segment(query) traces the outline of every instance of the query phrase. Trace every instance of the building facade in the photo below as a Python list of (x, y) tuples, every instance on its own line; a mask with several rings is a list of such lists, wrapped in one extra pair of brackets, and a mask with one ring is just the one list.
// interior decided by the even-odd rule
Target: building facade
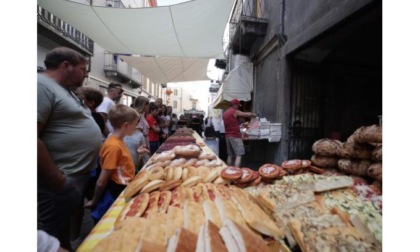
[(198, 81), (196, 82), (170, 83), (168, 83), (168, 90), (170, 90), (170, 94), (168, 95), (166, 100), (166, 104), (173, 107), (173, 113), (177, 113), (178, 117), (182, 114), (190, 113), (195, 114), (209, 114), (208, 110), (211, 100), (210, 91), (210, 81)]
[(344, 141), (360, 126), (378, 124), (378, 116), (382, 116), (382, 2), (377, 0), (339, 0), (335, 1), (313, 0), (287, 1), (251, 0), (237, 0), (230, 24), (230, 41), (227, 53), (226, 71), (228, 72), (243, 61), (253, 62), (253, 89), (250, 109), (271, 121), (282, 123), (282, 140), (278, 143), (256, 141), (250, 144), (245, 159), (266, 163), (270, 162), (279, 163), (292, 158), (309, 159), (312, 154), (311, 145), (318, 139), (330, 137)]
[[(119, 54), (107, 51), (85, 35), (49, 12), (38, 6), (37, 13), (38, 30), (37, 37), (37, 67), (40, 72), (44, 67), (43, 61), (47, 53), (52, 49), (58, 46), (66, 46), (76, 50), (87, 57), (89, 64), (88, 68), (89, 76), (85, 81), (84, 86), (89, 86), (101, 90), (106, 96), (108, 84), (112, 82), (122, 83), (124, 91), (123, 98), (118, 102), (130, 106), (135, 98), (140, 95), (150, 98), (153, 102), (157, 97), (166, 98), (166, 90), (165, 85), (158, 83), (154, 83), (135, 69), (121, 59)], [(82, 4), (91, 4), (97, 6), (105, 6), (111, 8), (126, 8), (153, 7), (157, 5), (155, 0), (73, 0)]]

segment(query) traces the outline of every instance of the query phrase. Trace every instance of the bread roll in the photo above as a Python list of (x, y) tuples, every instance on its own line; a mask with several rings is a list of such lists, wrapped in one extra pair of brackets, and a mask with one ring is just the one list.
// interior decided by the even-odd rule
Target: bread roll
[(329, 157), (339, 155), (341, 151), (342, 146), (341, 142), (337, 140), (333, 140), (326, 138), (317, 141), (312, 145), (312, 149), (314, 153), (321, 156), (325, 156)]
[(376, 179), (377, 180), (382, 182), (382, 163), (375, 163), (371, 165), (370, 165), (367, 171), (367, 175), (371, 177)]
[(372, 159), (375, 161), (382, 161), (382, 144), (378, 144), (380, 145), (376, 146), (372, 153)]
[(334, 157), (327, 157), (318, 155), (314, 155), (311, 157), (311, 161), (313, 165), (321, 167), (330, 168), (337, 167), (338, 158)]
[(370, 159), (372, 155), (373, 148), (374, 147), (370, 145), (365, 143), (349, 143), (345, 142), (342, 146), (341, 152), (339, 155), (340, 157), (348, 159), (352, 158), (359, 159)]
[(370, 126), (363, 126), (356, 130), (350, 138), (350, 140), (354, 140), (354, 142), (363, 143), (382, 143), (382, 126), (376, 125), (372, 125)]
[(368, 160), (347, 159), (341, 159), (339, 160), (338, 161), (338, 166), (339, 170), (347, 174), (362, 176), (366, 176), (367, 175), (367, 171), (369, 167), (372, 163)]

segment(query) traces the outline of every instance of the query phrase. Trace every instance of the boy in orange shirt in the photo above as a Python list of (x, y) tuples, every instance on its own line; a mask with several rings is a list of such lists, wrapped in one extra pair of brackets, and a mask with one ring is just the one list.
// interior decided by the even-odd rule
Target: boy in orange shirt
[(128, 135), (132, 135), (136, 129), (136, 126), (139, 121), (140, 117), (137, 111), (123, 104), (116, 104), (109, 112), (109, 120), (114, 130), (112, 134), (108, 137), (102, 146), (100, 151), (101, 169), (101, 173), (97, 181), (93, 198), (84, 205), (88, 208), (93, 208), (92, 215), (95, 221), (99, 220), (121, 193), (129, 182), (134, 178), (135, 172), (135, 166), (129, 150), (123, 142), (123, 138)]

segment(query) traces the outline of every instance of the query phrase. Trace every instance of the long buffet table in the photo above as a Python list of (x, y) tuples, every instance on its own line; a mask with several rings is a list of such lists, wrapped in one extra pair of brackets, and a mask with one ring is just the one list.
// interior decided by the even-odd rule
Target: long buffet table
[[(125, 204), (125, 199), (120, 195), (114, 203), (102, 218), (92, 230), (77, 250), (78, 252), (91, 251), (96, 245), (99, 242), (113, 232), (114, 228), (114, 224), (118, 216), (123, 208)], [(196, 140), (196, 142), (201, 148), (203, 152), (210, 153), (214, 154), (214, 152), (208, 147), (200, 136), (194, 131), (193, 136)]]
[[(316, 248), (311, 247), (310, 251), (325, 251), (326, 247), (337, 249), (341, 249), (347, 238), (341, 235), (353, 235), (359, 239), (358, 241), (346, 241), (347, 251), (382, 251), (382, 195), (371, 186), (364, 183), (363, 179), (337, 174), (319, 175), (307, 172), (306, 173), (288, 176), (284, 175), (256, 186), (242, 186), (244, 190), (238, 189), (241, 185), (234, 182), (237, 186), (230, 187), (227, 192), (231, 203), (222, 201), (223, 195), (218, 194), (215, 202), (226, 206), (230, 205), (241, 210), (229, 216), (239, 224), (242, 218), (242, 225), (252, 227), (252, 231), (260, 234), (259, 240), (269, 238), (263, 246), (267, 245), (268, 251), (290, 251), (284, 240), (293, 241), (291, 247), (296, 246), (302, 247), (318, 243)], [(77, 250), (81, 252), (93, 250), (95, 246), (109, 235), (114, 232), (114, 225), (126, 202), (122, 193), (104, 216), (92, 230)], [(287, 223), (295, 225), (313, 225), (308, 231), (302, 232), (302, 240), (294, 241), (294, 236), (296, 240), (296, 233), (291, 234)], [(215, 154), (195, 131), (192, 135), (204, 153)], [(258, 222), (266, 225), (274, 220), (277, 227), (264, 234), (267, 230), (258, 230)], [(261, 204), (261, 199), (269, 199), (273, 196), (274, 201), (270, 204)], [(325, 244), (315, 239), (324, 235), (330, 244)], [(279, 240), (279, 236), (273, 235), (278, 228), (285, 232)], [(262, 218), (268, 211), (273, 215), (267, 219)], [(306, 218), (310, 218), (307, 223), (301, 221)], [(258, 251), (267, 251), (259, 246)], [(325, 230), (325, 225), (333, 227)], [(276, 207), (268, 209), (272, 204)], [(313, 234), (314, 226), (317, 233)], [(228, 167), (224, 162), (222, 167)], [(336, 185), (341, 183), (341, 187)], [(235, 217), (239, 215), (239, 220)], [(152, 158), (159, 154), (156, 153)], [(318, 226), (320, 222), (324, 223)]]

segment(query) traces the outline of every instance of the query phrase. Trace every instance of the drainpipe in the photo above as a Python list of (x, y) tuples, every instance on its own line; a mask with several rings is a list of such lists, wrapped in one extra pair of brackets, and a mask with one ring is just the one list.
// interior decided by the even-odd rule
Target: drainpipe
[(282, 0), (281, 6), (282, 6), (280, 18), (281, 19), (280, 22), (281, 23), (280, 32), (281, 35), (284, 36), (284, 29), (285, 13), (285, 0)]

